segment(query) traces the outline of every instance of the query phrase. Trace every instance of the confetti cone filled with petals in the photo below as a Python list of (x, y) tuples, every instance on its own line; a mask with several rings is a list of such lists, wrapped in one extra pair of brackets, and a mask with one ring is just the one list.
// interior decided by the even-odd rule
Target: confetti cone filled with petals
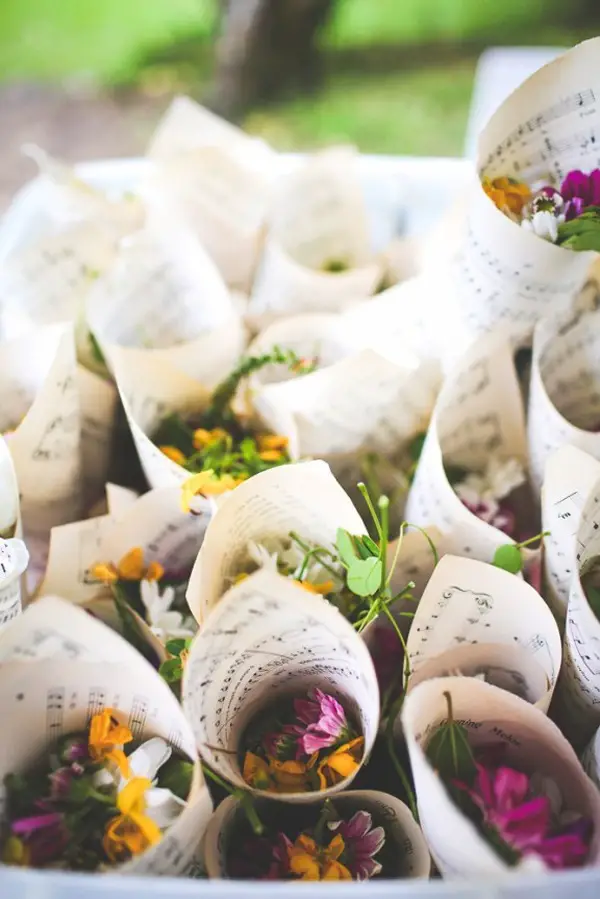
[[(287, 801), (303, 802), (338, 791), (355, 777), (371, 750), (378, 725), (379, 697), (375, 672), (366, 645), (334, 606), (274, 572), (263, 570), (249, 576), (228, 591), (194, 638), (184, 670), (183, 703), (205, 762), (221, 777), (237, 786)], [(222, 688), (222, 675), (235, 711), (236, 728), (223, 721), (218, 696)], [(223, 670), (213, 668), (215, 659), (223, 659)], [(273, 650), (265, 667), (262, 657)]]
[(407, 807), (393, 796), (373, 791), (339, 792), (332, 800), (318, 801), (306, 806), (291, 806), (256, 798), (252, 799), (253, 817), (260, 825), (260, 834), (251, 828), (242, 803), (234, 797), (227, 799), (215, 812), (207, 828), (205, 842), (205, 858), (209, 877), (260, 880), (322, 881), (363, 881), (382, 878), (426, 878), (430, 869), (429, 854), (422, 834)]
[(512, 867), (526, 871), (563, 870), (597, 864), (600, 847), (600, 794), (584, 772), (574, 752), (556, 726), (542, 712), (516, 696), (474, 678), (448, 677), (422, 682), (408, 695), (401, 715), (407, 739), (422, 827), (439, 869), (455, 876), (498, 875)]
[[(0, 696), (5, 707), (14, 706), (11, 731), (2, 748), (5, 805), (0, 823), (1, 860), (8, 865), (93, 872), (111, 869), (176, 873), (185, 869), (194, 857), (212, 806), (204, 786), (193, 739), (174, 696), (148, 663), (119, 636), (74, 606), (48, 596), (38, 601), (0, 635)], [(67, 690), (70, 698), (67, 709), (60, 700)], [(47, 717), (53, 724), (49, 738), (44, 723)], [(103, 704), (112, 698), (117, 700), (112, 708)]]

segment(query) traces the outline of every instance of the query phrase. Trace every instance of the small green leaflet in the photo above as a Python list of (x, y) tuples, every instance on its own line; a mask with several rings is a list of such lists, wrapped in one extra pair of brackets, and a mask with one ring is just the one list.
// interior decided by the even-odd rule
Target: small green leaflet
[(522, 558), (520, 548), (513, 544), (508, 544), (498, 547), (495, 551), (492, 564), (511, 573), (515, 574), (520, 572), (522, 568)]
[(475, 763), (465, 727), (454, 720), (450, 693), (444, 693), (448, 706), (448, 719), (439, 726), (432, 736), (426, 748), (426, 756), (439, 775), (446, 782), (457, 780), (470, 782), (475, 771)]
[(338, 528), (336, 538), (336, 545), (340, 559), (347, 568), (357, 559), (357, 554), (352, 536), (342, 528)]
[(381, 585), (383, 569), (381, 560), (377, 558), (371, 557), (367, 559), (354, 559), (348, 569), (347, 582), (349, 589), (358, 596), (365, 597), (375, 594)]

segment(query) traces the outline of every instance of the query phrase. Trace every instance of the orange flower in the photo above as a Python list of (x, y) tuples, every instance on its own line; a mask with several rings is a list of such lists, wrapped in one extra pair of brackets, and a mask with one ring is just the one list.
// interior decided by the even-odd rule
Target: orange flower
[(201, 428), (196, 429), (193, 434), (193, 445), (196, 450), (200, 450), (218, 441), (226, 438), (230, 436), (224, 429), (219, 427), (211, 430), (208, 430)]
[(302, 580), (296, 580), (295, 582), (309, 592), (325, 596), (334, 590), (334, 585), (332, 581), (328, 581), (318, 584), (314, 584), (308, 581)]
[(246, 783), (257, 789), (270, 791), (272, 786), (269, 767), (268, 763), (259, 756), (247, 750), (244, 759), (243, 770), (242, 774)]
[(135, 547), (123, 556), (116, 567), (113, 563), (97, 563), (90, 568), (90, 574), (94, 579), (109, 584), (117, 582), (118, 580), (137, 581), (145, 580), (150, 581), (158, 581), (164, 576), (164, 569), (160, 563), (153, 561), (145, 567), (143, 548)]
[(107, 824), (103, 840), (103, 848), (109, 860), (114, 863), (122, 862), (143, 852), (161, 839), (161, 832), (157, 824), (145, 814), (145, 793), (153, 785), (149, 779), (140, 777), (133, 777), (117, 795), (117, 806), (121, 814), (116, 816)]
[(339, 747), (320, 761), (317, 767), (317, 772), (321, 789), (323, 790), (335, 785), (354, 774), (362, 760), (364, 741), (364, 737), (358, 737)]
[(242, 774), (244, 779), (248, 784), (256, 789), (274, 793), (301, 793), (311, 789), (307, 777), (307, 771), (311, 765), (292, 760), (282, 762), (272, 758), (267, 761), (248, 750), (245, 755)]
[(88, 743), (88, 749), (90, 756), (94, 761), (113, 762), (124, 777), (129, 776), (129, 765), (122, 748), (124, 744), (131, 742), (133, 738), (130, 730), (125, 726), (120, 724), (114, 717), (112, 709), (106, 709), (92, 717), (89, 728)]
[(262, 452), (272, 450), (282, 451), (287, 449), (289, 443), (289, 439), (286, 436), (273, 434), (267, 434), (263, 435), (257, 435), (256, 440), (258, 449)]
[(298, 876), (300, 880), (311, 881), (344, 881), (353, 880), (350, 871), (338, 860), (345, 850), (345, 844), (343, 838), (340, 834), (336, 835), (326, 847), (319, 846), (314, 839), (306, 834), (301, 834), (288, 850), (290, 871)]
[(192, 476), (183, 483), (181, 489), (181, 506), (184, 512), (190, 512), (192, 500), (195, 496), (199, 495), (207, 497), (224, 493), (235, 488), (241, 482), (242, 478), (235, 478), (228, 474), (218, 477), (214, 473), (212, 468)]
[(519, 217), (524, 207), (531, 197), (531, 192), (528, 187), (524, 184), (505, 177), (501, 177), (490, 180), (484, 178), (482, 182), (483, 189), (487, 195), (494, 203), (498, 209), (511, 217)]
[(187, 460), (187, 458), (184, 453), (175, 446), (167, 445), (162, 445), (158, 447), (160, 451), (172, 461), (179, 465), (184, 465)]
[(262, 461), (269, 462), (276, 462), (280, 460), (283, 455), (282, 451), (272, 449), (259, 452), (259, 457)]

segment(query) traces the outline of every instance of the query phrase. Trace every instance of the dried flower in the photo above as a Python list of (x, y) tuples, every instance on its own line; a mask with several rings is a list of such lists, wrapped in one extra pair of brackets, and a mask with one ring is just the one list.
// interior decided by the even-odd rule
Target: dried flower
[(531, 192), (528, 186), (523, 183), (515, 181), (506, 177), (501, 177), (490, 180), (484, 178), (482, 185), (484, 191), (500, 211), (512, 218), (520, 217), (523, 209), (531, 197)]
[(339, 783), (343, 780), (353, 775), (359, 767), (362, 758), (364, 745), (364, 737), (357, 737), (337, 748), (320, 762), (317, 768), (317, 772), (321, 789), (326, 789)]
[(329, 880), (342, 881), (353, 880), (350, 871), (338, 861), (345, 848), (344, 840), (340, 834), (336, 835), (327, 846), (320, 846), (313, 838), (306, 834), (301, 834), (289, 850), (289, 864), (291, 873), (295, 874), (300, 880), (313, 881), (320, 881)]
[(375, 858), (376, 854), (382, 849), (385, 842), (385, 830), (381, 827), (372, 828), (372, 817), (368, 812), (360, 810), (356, 812), (349, 821), (328, 822), (328, 827), (342, 836), (345, 845), (344, 860), (354, 879), (361, 881), (372, 878), (381, 872), (382, 866)]
[(152, 561), (146, 566), (144, 562), (144, 553), (142, 547), (135, 547), (123, 556), (116, 566), (112, 563), (97, 563), (90, 568), (90, 577), (108, 584), (115, 584), (118, 580), (139, 581), (143, 580), (152, 581), (160, 580), (164, 574), (164, 569), (158, 562)]
[(90, 757), (96, 761), (113, 762), (124, 777), (129, 775), (129, 766), (122, 747), (133, 740), (131, 732), (127, 727), (118, 723), (110, 709), (106, 709), (92, 717), (89, 728), (88, 747)]
[(233, 489), (240, 483), (240, 479), (225, 474), (219, 478), (214, 474), (213, 470), (209, 469), (194, 475), (182, 483), (181, 506), (184, 512), (201, 512), (202, 508), (197, 508), (196, 497), (204, 498), (219, 495)]
[(344, 739), (348, 732), (348, 726), (345, 712), (343, 707), (333, 696), (324, 693), (318, 688), (310, 694), (308, 699), (294, 699), (294, 710), (300, 724), (290, 725), (284, 728), (284, 732), (298, 736), (298, 758), (303, 755), (310, 756)]
[(157, 824), (145, 814), (146, 805), (145, 798), (146, 791), (151, 788), (151, 781), (146, 778), (136, 777), (131, 779), (119, 793), (117, 797), (117, 804), (120, 814), (111, 819), (106, 828), (103, 841), (103, 848), (109, 860), (114, 863), (122, 862), (145, 851), (161, 839), (161, 831)]

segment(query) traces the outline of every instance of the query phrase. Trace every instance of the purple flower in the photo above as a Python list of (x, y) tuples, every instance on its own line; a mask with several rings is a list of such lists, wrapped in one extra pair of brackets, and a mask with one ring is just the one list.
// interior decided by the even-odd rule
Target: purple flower
[(230, 875), (236, 878), (259, 880), (280, 880), (285, 879), (289, 872), (289, 861), (288, 848), (292, 845), (284, 833), (279, 833), (272, 838), (266, 837), (250, 836), (243, 841), (240, 848), (231, 860), (228, 866)]
[(14, 835), (21, 838), (29, 854), (29, 864), (33, 867), (40, 867), (48, 863), (58, 860), (70, 842), (70, 835), (65, 825), (63, 815), (57, 812), (48, 813), (19, 819), (11, 823), (11, 830)]
[(484, 826), (495, 832), (504, 843), (523, 857), (530, 855), (538, 856), (550, 868), (558, 870), (582, 865), (588, 857), (590, 824), (582, 818), (575, 822), (577, 826), (569, 825), (553, 832), (551, 804), (548, 796), (536, 796), (532, 794), (528, 776), (507, 766), (493, 769), (476, 764), (477, 774), (473, 788), (457, 781), (454, 786), (467, 793), (482, 814)]
[(398, 674), (402, 672), (403, 649), (397, 635), (390, 627), (376, 626), (373, 630), (369, 648), (373, 661), (380, 690), (383, 695), (394, 682)]
[(568, 173), (561, 186), (560, 193), (566, 203), (565, 208), (566, 219), (570, 220), (578, 216), (587, 207), (600, 204), (600, 169), (595, 169), (588, 175), (579, 170), (574, 170)]
[(343, 858), (344, 863), (351, 873), (354, 879), (362, 881), (373, 877), (381, 872), (382, 865), (373, 858), (382, 848), (385, 842), (385, 830), (381, 827), (372, 828), (372, 817), (367, 811), (357, 811), (349, 821), (329, 822), (328, 827), (342, 836), (345, 846)]
[(71, 737), (66, 739), (60, 750), (59, 755), (61, 761), (68, 763), (86, 761), (89, 757), (87, 738), (75, 737)]
[(311, 755), (340, 741), (347, 732), (347, 724), (346, 715), (343, 707), (333, 696), (324, 693), (318, 687), (307, 700), (295, 699), (294, 704), (294, 710), (301, 724), (284, 727), (284, 733), (295, 734), (298, 738), (298, 754)]

